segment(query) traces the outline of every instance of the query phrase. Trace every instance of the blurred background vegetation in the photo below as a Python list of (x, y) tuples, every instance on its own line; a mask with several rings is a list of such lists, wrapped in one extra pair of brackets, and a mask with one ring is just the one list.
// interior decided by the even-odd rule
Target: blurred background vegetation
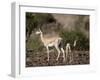
[(89, 51), (89, 15), (79, 15), (63, 14), (58, 14), (42, 13), (36, 13), (26, 12), (26, 50), (42, 51), (43, 49), (43, 45), (41, 41), (40, 40), (39, 36), (35, 35), (35, 33), (38, 29), (39, 31), (39, 27), (42, 30), (44, 35), (50, 34), (48, 35), (54, 34), (52, 33), (59, 34), (63, 39), (64, 43), (70, 42), (69, 43), (73, 44), (74, 40), (77, 40), (77, 44), (76, 49), (79, 50), (85, 50)]

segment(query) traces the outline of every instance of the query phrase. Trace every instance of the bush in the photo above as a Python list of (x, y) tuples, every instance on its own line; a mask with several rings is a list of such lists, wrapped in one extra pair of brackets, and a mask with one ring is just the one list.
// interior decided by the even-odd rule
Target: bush
[(55, 19), (51, 14), (47, 13), (49, 14), (45, 13), (33, 13), (27, 12), (26, 15), (26, 37), (27, 39), (26, 40), (29, 38), (33, 30), (34, 31), (35, 29), (42, 28), (40, 27), (44, 24), (55, 22), (57, 21)]
[(77, 30), (73, 31), (62, 31), (61, 34), (60, 34), (63, 39), (64, 44), (66, 45), (67, 43), (71, 43), (69, 44), (73, 45), (75, 40), (77, 40), (76, 49), (81, 50), (89, 50), (89, 39), (85, 36), (83, 32), (79, 31), (75, 31)]
[(33, 38), (29, 38), (28, 42), (26, 44), (27, 50), (33, 50), (34, 52), (40, 50), (42, 50), (43, 47), (41, 42), (40, 42), (38, 38), (34, 38), (33, 40)]

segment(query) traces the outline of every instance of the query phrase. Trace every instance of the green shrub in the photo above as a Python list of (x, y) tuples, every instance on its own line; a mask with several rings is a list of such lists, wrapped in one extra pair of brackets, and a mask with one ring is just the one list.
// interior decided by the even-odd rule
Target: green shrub
[(27, 49), (30, 50), (39, 51), (37, 50), (42, 50), (43, 47), (41, 42), (39, 41), (40, 40), (36, 38), (32, 39), (34, 38), (29, 38), (28, 42), (26, 44)]
[(75, 31), (65, 31), (63, 30), (60, 35), (61, 35), (61, 36), (63, 39), (64, 44), (66, 45), (66, 43), (71, 43), (69, 44), (73, 45), (75, 40), (77, 40), (76, 49), (81, 50), (89, 50), (89, 39), (85, 36), (83, 32), (74, 30)]

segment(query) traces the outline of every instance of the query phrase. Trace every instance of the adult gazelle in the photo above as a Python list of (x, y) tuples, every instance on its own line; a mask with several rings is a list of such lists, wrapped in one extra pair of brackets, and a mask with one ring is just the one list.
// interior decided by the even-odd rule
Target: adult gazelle
[(61, 52), (60, 53), (59, 45), (62, 39), (61, 37), (57, 36), (52, 36), (46, 37), (44, 34), (43, 36), (43, 32), (39, 29), (40, 30), (35, 33), (38, 34), (39, 34), (42, 42), (46, 48), (47, 52), (47, 57), (48, 57), (47, 61), (49, 61), (49, 47), (53, 47), (53, 45), (56, 49), (58, 53), (58, 55), (56, 59), (58, 62), (59, 57)]

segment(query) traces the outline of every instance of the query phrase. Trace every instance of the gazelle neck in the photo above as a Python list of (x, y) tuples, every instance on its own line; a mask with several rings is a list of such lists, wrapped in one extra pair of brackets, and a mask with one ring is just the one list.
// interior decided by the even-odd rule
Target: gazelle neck
[(44, 42), (43, 35), (42, 31), (40, 34), (41, 41)]

